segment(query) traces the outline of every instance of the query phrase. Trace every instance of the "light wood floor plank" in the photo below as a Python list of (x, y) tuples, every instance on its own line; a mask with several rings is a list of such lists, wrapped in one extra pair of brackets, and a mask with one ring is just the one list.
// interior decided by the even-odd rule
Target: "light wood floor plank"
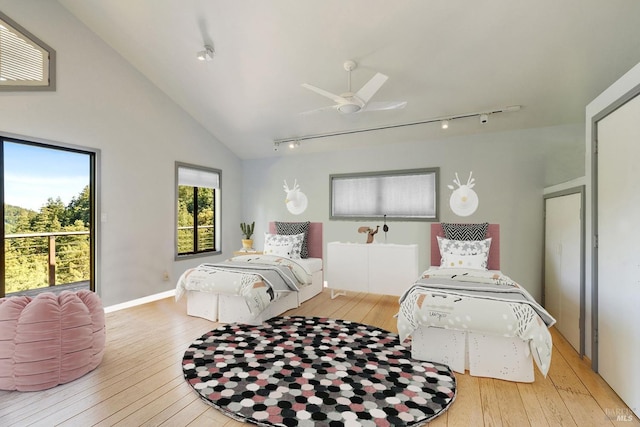
[(518, 383), (517, 386), (521, 398), (529, 421), (532, 426), (549, 426), (549, 423), (545, 415), (544, 410), (532, 386), (525, 386), (522, 384)]
[(471, 426), (483, 426), (483, 409), (481, 399), (479, 382), (477, 377), (473, 377), (469, 375), (456, 374), (457, 386), (457, 392), (456, 397), (453, 403), (447, 411), (448, 419), (448, 426), (462, 427)]
[[(91, 426), (196, 426), (206, 425), (236, 427), (247, 425), (227, 417), (200, 399), (183, 378), (180, 362), (189, 344), (202, 335), (221, 324), (186, 315), (186, 302), (167, 299), (107, 314), (107, 349), (102, 363), (96, 370), (73, 382), (40, 392), (27, 393), (0, 391), (0, 426), (35, 426), (74, 425)], [(640, 426), (636, 417), (630, 422), (617, 422), (609, 416), (628, 409), (602, 378), (590, 369), (588, 362), (582, 360), (564, 338), (552, 328), (554, 344), (552, 365), (548, 377), (544, 378), (536, 369), (535, 382), (528, 384), (473, 377), (467, 374), (457, 374), (457, 397), (447, 412), (431, 422), (430, 426), (484, 426), (517, 425), (582, 426), (601, 425)], [(395, 314), (399, 309), (397, 297), (352, 292), (332, 299), (328, 289), (318, 296), (285, 314), (337, 318), (370, 324), (397, 333)]]
[(577, 426), (572, 416), (550, 378), (544, 378), (540, 372), (535, 370), (535, 382), (528, 384), (519, 384), (519, 390), (527, 390), (536, 396), (541, 406), (542, 410), (549, 425), (554, 426)]
[(502, 426), (501, 407), (498, 395), (493, 381), (488, 378), (479, 378), (478, 383), (480, 390), (480, 397), (482, 404), (483, 422), (485, 426), (494, 426), (498, 427)]
[(518, 390), (517, 384), (518, 383), (495, 379), (492, 380), (500, 408), (501, 420), (503, 426), (522, 426), (533, 425), (529, 419), (525, 410), (522, 399)]
[(614, 424), (632, 427), (640, 427), (640, 421), (636, 416), (630, 420), (620, 421), (616, 422), (615, 418), (618, 413), (625, 413), (628, 408), (620, 406), (621, 400), (617, 394), (611, 389), (601, 376), (593, 374), (590, 361), (586, 359), (581, 359), (579, 355), (554, 327), (551, 331), (555, 345), (559, 352), (566, 361), (568, 366), (573, 370), (602, 409), (609, 414)]

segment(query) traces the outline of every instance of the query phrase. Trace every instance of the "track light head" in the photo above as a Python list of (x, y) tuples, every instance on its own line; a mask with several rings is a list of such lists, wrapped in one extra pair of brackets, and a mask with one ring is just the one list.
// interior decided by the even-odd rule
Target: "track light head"
[(488, 122), (488, 114), (481, 114), (480, 117), (480, 123), (485, 124)]
[(441, 123), (441, 128), (444, 129), (448, 129), (449, 125), (449, 120), (442, 120)]
[(201, 61), (211, 61), (213, 58), (215, 53), (212, 47), (208, 45), (203, 46), (205, 49), (197, 53), (197, 59)]

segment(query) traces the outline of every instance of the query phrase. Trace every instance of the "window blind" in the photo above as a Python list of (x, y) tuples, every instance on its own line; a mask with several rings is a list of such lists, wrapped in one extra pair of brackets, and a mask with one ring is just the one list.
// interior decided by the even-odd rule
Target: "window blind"
[(220, 188), (220, 175), (214, 172), (202, 170), (194, 168), (184, 167), (178, 167), (178, 185), (205, 188), (212, 188), (216, 189)]
[(16, 28), (16, 24), (11, 22), (8, 18), (0, 14), (0, 86), (17, 87), (47, 87), (51, 85), (49, 71), (51, 53), (45, 47), (40, 45), (36, 40), (32, 39), (30, 34), (20, 28)]
[(331, 175), (331, 216), (337, 218), (347, 218), (351, 219), (383, 217), (409, 219), (437, 219), (437, 170), (431, 169), (420, 170), (381, 172), (375, 172), (363, 174)]

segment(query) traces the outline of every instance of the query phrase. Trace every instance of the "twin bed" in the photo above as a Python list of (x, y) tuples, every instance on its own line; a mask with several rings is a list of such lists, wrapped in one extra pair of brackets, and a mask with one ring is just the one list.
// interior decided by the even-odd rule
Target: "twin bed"
[[(500, 271), (500, 230), (497, 224), (431, 224), (431, 265), (401, 297), (397, 321), (400, 340), (411, 344), (412, 358), (446, 364), (456, 372), (520, 382), (534, 382), (533, 363), (545, 376), (549, 368), (552, 349), (551, 335), (547, 329), (556, 322), (531, 296), (526, 290)], [(187, 314), (225, 323), (245, 323), (257, 325), (292, 308), (320, 293), (323, 288), (322, 223), (310, 222), (306, 233), (307, 257), (283, 256), (265, 247), (265, 254), (236, 256), (222, 263), (201, 265), (184, 273), (177, 283), (176, 298), (187, 296)], [(282, 230), (290, 234), (300, 223), (272, 223), (268, 224), (271, 236)]]
[[(526, 290), (500, 271), (499, 256), (499, 226), (495, 224), (484, 224), (486, 231), (483, 235), (469, 238), (447, 239), (442, 224), (432, 224), (431, 265), (400, 298), (400, 311), (398, 315), (398, 330), (402, 342), (411, 336), (412, 358), (444, 363), (457, 372), (464, 373), (467, 369), (471, 375), (521, 382), (534, 382), (533, 361), (545, 376), (548, 371), (551, 359), (552, 341), (548, 328), (556, 322), (531, 296)], [(457, 224), (469, 231), (470, 226), (479, 226), (483, 224)], [(457, 235), (465, 235), (464, 230)]]
[[(235, 256), (221, 263), (211, 264), (204, 264), (186, 271), (181, 275), (176, 288), (176, 299), (187, 297), (187, 314), (223, 323), (244, 323), (257, 325), (290, 309), (298, 307), (301, 303), (320, 293), (323, 289), (322, 234), (322, 223), (318, 222), (278, 223), (271, 221), (267, 238), (274, 242), (261, 254), (251, 254)], [(303, 230), (304, 236), (302, 254), (291, 257), (291, 240), (298, 240), (293, 233)]]

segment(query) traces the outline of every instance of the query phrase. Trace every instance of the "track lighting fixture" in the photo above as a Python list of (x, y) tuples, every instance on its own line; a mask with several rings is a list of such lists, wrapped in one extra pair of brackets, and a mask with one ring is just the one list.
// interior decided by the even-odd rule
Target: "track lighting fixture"
[(300, 141), (298, 140), (290, 140), (286, 141), (274, 141), (274, 151), (278, 151), (281, 144), (285, 144), (286, 143), (289, 149), (294, 149), (300, 146)]
[(203, 46), (205, 49), (197, 53), (197, 59), (201, 61), (210, 61), (212, 60), (215, 53), (212, 47), (208, 45)]
[(440, 123), (442, 129), (448, 129), (450, 120), (455, 120), (475, 117), (479, 118), (480, 123), (486, 124), (490, 115), (502, 113), (515, 112), (521, 109), (521, 105), (514, 105), (478, 112), (474, 112), (456, 115), (433, 118), (420, 121), (375, 127), (371, 128), (360, 129), (341, 131), (319, 134), (307, 135), (284, 139), (274, 140), (274, 150), (277, 151), (280, 144), (288, 144), (290, 148), (298, 147), (302, 141), (359, 133), (366, 132), (389, 129), (432, 123)]

